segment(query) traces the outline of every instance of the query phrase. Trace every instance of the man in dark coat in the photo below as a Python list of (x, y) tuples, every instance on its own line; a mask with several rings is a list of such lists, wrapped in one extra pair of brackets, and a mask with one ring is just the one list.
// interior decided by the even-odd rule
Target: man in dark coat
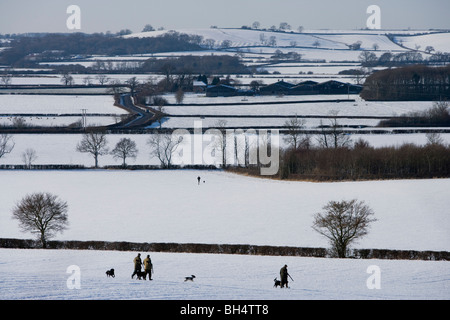
[(283, 265), (285, 266), (280, 269), (281, 287), (282, 289), (285, 285), (287, 289), (288, 287), (288, 275), (287, 265)]
[(141, 268), (142, 262), (140, 257), (140, 253), (134, 258), (133, 263), (134, 261), (134, 271), (131, 277), (133, 280), (134, 275), (135, 275), (139, 272), (141, 272)]

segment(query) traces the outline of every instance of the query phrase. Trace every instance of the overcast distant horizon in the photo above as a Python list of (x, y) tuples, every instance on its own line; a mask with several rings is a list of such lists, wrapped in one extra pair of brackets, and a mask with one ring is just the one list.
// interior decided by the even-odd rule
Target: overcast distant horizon
[[(208, 0), (168, 0), (164, 1), (144, 0), (115, 1), (99, 0), (40, 0), (36, 1), (22, 0), (0, 2), (0, 34), (10, 34), (52, 32), (58, 33), (77, 32), (90, 33), (113, 32), (128, 29), (135, 33), (141, 32), (145, 25), (150, 24), (155, 28), (176, 29), (208, 28), (215, 26), (222, 28), (239, 28), (243, 26), (250, 26), (257, 20), (262, 28), (278, 27), (281, 22), (286, 22), (295, 31), (300, 25), (306, 30), (328, 29), (333, 30), (358, 30), (367, 28), (367, 20), (372, 15), (366, 11), (369, 6), (374, 5), (380, 7), (380, 29), (389, 30), (408, 30), (450, 29), (450, 20), (447, 15), (450, 10), (450, 1), (444, 0), (413, 1), (407, 0), (344, 0), (340, 1), (324, 0), (315, 2), (300, 0), (229, 0), (220, 2)], [(74, 30), (67, 27), (67, 21), (72, 15), (66, 11), (70, 5), (76, 5), (80, 10), (80, 27)]]

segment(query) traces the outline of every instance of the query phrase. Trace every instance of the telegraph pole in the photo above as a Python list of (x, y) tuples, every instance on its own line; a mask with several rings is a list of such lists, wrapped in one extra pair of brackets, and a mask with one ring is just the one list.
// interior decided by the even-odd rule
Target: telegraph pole
[(86, 130), (87, 120), (86, 122), (86, 117), (87, 109), (81, 109), (82, 113), (82, 126), (84, 131)]

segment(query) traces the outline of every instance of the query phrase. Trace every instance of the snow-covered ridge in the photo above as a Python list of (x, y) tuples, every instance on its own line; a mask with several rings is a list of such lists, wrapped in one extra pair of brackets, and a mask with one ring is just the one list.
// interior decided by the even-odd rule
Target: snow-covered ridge
[(234, 48), (243, 47), (264, 46), (271, 37), (275, 37), (276, 42), (275, 47), (300, 47), (317, 48), (335, 50), (349, 50), (349, 46), (359, 41), (363, 50), (372, 50), (376, 44), (377, 50), (384, 51), (401, 51), (408, 50), (393, 41), (387, 35), (392, 34), (400, 35), (399, 37), (409, 38), (420, 37), (420, 42), (423, 48), (429, 45), (439, 47), (441, 43), (450, 43), (448, 40), (450, 33), (432, 33), (429, 31), (409, 31), (387, 30), (315, 30), (305, 31), (301, 33), (292, 31), (283, 32), (267, 30), (220, 28), (211, 28), (207, 29), (188, 29), (166, 30), (137, 33), (124, 36), (127, 38), (137, 37), (141, 38), (146, 37), (156, 37), (174, 31), (185, 34), (202, 36), (203, 40), (210, 39), (214, 40), (215, 47), (219, 47), (225, 41), (229, 41), (230, 47)]

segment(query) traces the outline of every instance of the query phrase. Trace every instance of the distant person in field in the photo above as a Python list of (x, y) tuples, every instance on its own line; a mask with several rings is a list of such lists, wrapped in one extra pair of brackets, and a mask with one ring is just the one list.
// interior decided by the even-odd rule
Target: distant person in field
[(199, 176), (197, 177), (198, 183), (198, 185), (200, 185), (201, 177)]
[(140, 257), (140, 253), (138, 253), (138, 254), (134, 259), (133, 261), (134, 265), (134, 271), (131, 277), (132, 279), (138, 272), (142, 272), (141, 271), (142, 262)]
[(280, 269), (281, 287), (282, 289), (285, 285), (287, 289), (288, 287), (288, 275), (287, 265), (285, 265)]
[(152, 272), (153, 266), (151, 260), (150, 255), (146, 255), (148, 256), (143, 260), (144, 270), (145, 275), (147, 275), (148, 273), (149, 279), (150, 280), (152, 280)]

